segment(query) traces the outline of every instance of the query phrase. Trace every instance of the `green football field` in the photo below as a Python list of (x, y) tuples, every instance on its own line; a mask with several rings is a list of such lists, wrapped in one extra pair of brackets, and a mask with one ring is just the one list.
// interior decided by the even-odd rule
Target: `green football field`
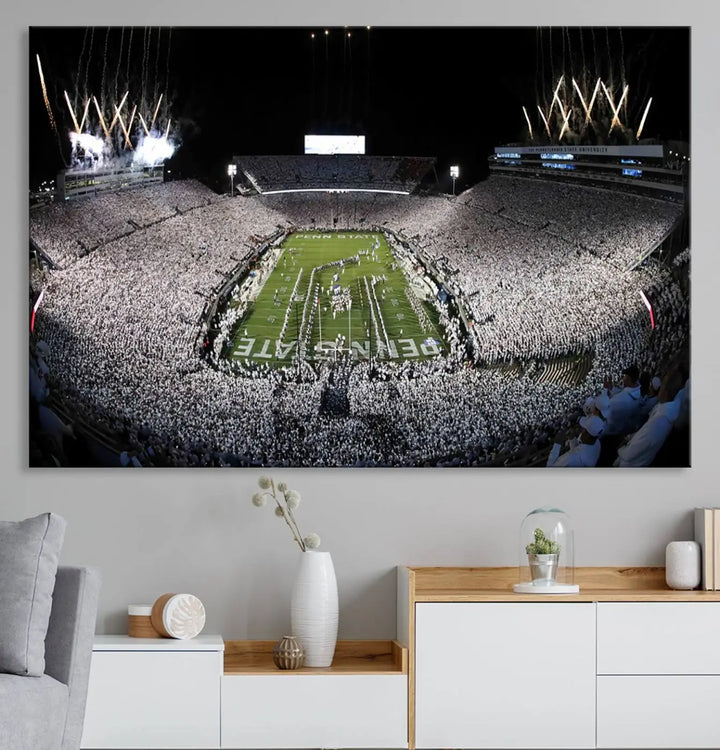
[[(438, 356), (447, 349), (439, 328), (437, 310), (413, 291), (413, 283), (392, 251), (382, 233), (330, 232), (305, 231), (292, 234), (285, 239), (277, 262), (266, 278), (256, 276), (250, 305), (235, 329), (229, 356), (260, 363), (289, 364), (299, 355), (309, 361), (331, 360), (350, 355), (354, 361), (375, 357), (392, 361), (415, 360)], [(317, 293), (319, 305), (314, 301)]]

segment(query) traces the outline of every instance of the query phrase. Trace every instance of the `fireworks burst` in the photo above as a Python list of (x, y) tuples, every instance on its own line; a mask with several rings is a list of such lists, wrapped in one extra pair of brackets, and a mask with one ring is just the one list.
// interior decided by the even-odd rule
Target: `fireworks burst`
[[(170, 31), (163, 37), (163, 29), (146, 27), (143, 34), (133, 34), (133, 28), (112, 28), (86, 27), (76, 68), (67, 77), (76, 87), (63, 90), (55, 106), (59, 114), (56, 122), (53, 112), (39, 55), (37, 63), (44, 101), (52, 127), (59, 139), (66, 134), (69, 138), (71, 167), (84, 169), (106, 167), (111, 164), (120, 168), (131, 165), (154, 166), (171, 156), (179, 145), (178, 133), (171, 133), (168, 89), (170, 74)], [(162, 84), (161, 61), (163, 55), (165, 64), (165, 91), (158, 90)], [(59, 142), (62, 159), (66, 161), (68, 141)]]
[[(620, 131), (621, 137), (632, 138), (632, 134), (621, 120), (621, 115), (628, 107), (629, 84), (624, 85), (619, 101), (615, 103), (614, 91), (602, 79), (598, 78), (589, 101), (583, 93), (581, 86), (573, 76), (572, 87), (568, 94), (561, 75), (554, 88), (550, 105), (546, 114), (540, 104), (536, 106), (548, 139), (560, 142), (565, 137), (575, 141), (586, 136), (587, 131), (591, 129), (596, 135), (605, 130), (606, 137), (610, 137), (614, 129)], [(524, 105), (523, 112), (527, 125), (530, 139), (534, 139), (532, 125)], [(649, 101), (635, 139), (639, 139), (650, 103)], [(552, 113), (557, 104), (557, 113)]]
[(73, 150), (73, 161), (75, 165), (79, 165), (81, 161), (84, 166), (101, 166), (105, 161), (107, 157), (106, 145), (102, 139), (88, 133), (76, 133), (70, 132), (70, 138)]
[[(539, 28), (536, 37), (536, 53), (535, 106), (523, 107), (522, 126), (530, 140), (545, 143), (577, 144), (582, 143), (635, 143), (641, 136), (649, 108), (648, 95), (649, 78), (645, 58), (628, 46), (622, 28), (605, 28), (573, 29), (564, 28)], [(626, 52), (633, 64), (627, 66)]]
[(161, 163), (172, 156), (175, 150), (175, 146), (168, 139), (163, 136), (151, 135), (140, 139), (135, 150), (133, 157), (133, 163), (145, 166), (153, 166)]

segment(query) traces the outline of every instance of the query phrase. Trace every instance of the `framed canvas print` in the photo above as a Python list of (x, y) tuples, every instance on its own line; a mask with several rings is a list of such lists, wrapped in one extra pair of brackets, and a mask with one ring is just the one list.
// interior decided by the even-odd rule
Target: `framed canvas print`
[(206, 467), (640, 467), (689, 465), (690, 216), (689, 27), (31, 27), (29, 33), (29, 236), (29, 466)]

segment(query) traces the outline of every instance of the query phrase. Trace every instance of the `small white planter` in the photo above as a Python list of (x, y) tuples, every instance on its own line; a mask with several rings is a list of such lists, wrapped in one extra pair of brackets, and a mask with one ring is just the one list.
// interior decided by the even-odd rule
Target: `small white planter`
[(292, 591), (291, 610), (291, 625), (292, 635), (298, 640), (305, 650), (305, 667), (329, 667), (332, 663), (337, 639), (338, 623), (338, 597), (336, 577), (330, 552), (309, 550), (301, 553), (300, 564)]

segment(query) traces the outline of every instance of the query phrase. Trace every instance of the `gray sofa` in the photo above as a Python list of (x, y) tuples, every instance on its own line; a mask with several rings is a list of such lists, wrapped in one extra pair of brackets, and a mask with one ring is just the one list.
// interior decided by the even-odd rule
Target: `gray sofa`
[(49, 625), (45, 641), (45, 673), (40, 677), (11, 674), (0, 674), (0, 750), (78, 750), (81, 740), (100, 583), (100, 576), (98, 570), (82, 567), (59, 567), (55, 581)]

